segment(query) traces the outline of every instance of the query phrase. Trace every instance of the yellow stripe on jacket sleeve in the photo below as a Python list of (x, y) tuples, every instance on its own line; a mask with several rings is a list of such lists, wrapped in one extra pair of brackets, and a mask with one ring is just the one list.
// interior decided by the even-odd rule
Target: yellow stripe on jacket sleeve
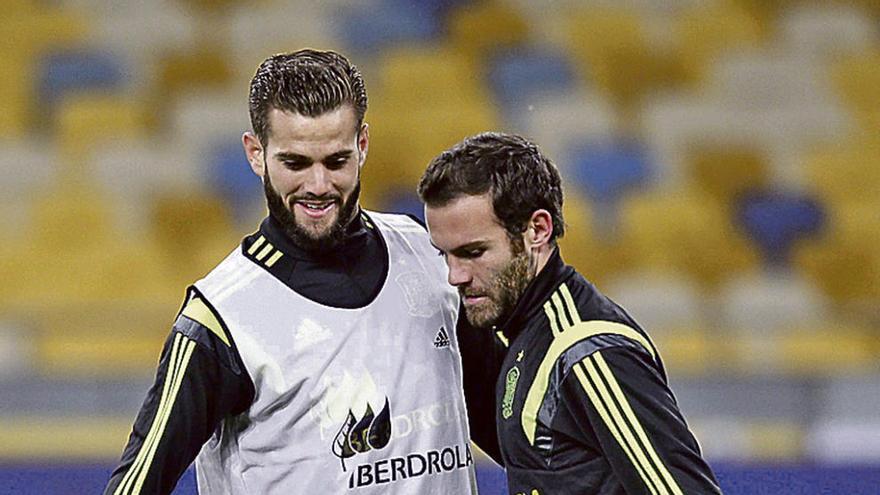
[(181, 314), (197, 322), (212, 332), (223, 342), (228, 346), (230, 346), (229, 340), (218, 318), (201, 297), (200, 297), (193, 290), (193, 294), (182, 311)]
[(633, 465), (645, 484), (653, 495), (658, 495), (654, 484), (650, 482), (642, 466), (636, 459), (632, 450), (626, 441), (622, 438), (622, 434), (613, 420), (594, 387), (589, 381), (585, 374), (583, 362), (577, 364), (573, 367), (575, 374), (587, 395), (611, 433)]
[(611, 370), (604, 359), (598, 351), (595, 355), (595, 360), (601, 373), (606, 379), (614, 395), (618, 400), (622, 409), (643, 445), (647, 453), (656, 466), (659, 472), (674, 495), (683, 495), (681, 490), (669, 471), (660, 458), (625, 396)]
[(616, 322), (591, 320), (577, 323), (560, 334), (553, 340), (536, 373), (535, 378), (528, 391), (521, 415), (521, 425), (525, 434), (531, 445), (534, 445), (535, 432), (537, 427), (537, 417), (538, 411), (547, 392), (551, 373), (556, 362), (563, 353), (580, 341), (601, 334), (612, 334), (624, 336), (641, 344), (651, 356), (655, 357), (653, 346), (639, 333), (627, 326)]
[(196, 344), (181, 334), (175, 333), (168, 368), (163, 385), (163, 389), (158, 408), (149, 431), (133, 463), (115, 491), (113, 495), (131, 495), (138, 494), (146, 478), (149, 468), (167, 424), (168, 419), (181, 384), (184, 373)]

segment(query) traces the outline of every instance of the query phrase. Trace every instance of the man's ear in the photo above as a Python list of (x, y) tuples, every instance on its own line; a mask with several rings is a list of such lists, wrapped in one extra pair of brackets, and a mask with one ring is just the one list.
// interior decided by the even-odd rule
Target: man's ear
[(256, 135), (252, 132), (248, 131), (243, 134), (242, 139), (242, 144), (248, 161), (253, 171), (257, 176), (262, 177), (263, 175), (265, 166), (264, 161), (264, 150), (262, 145)]
[(365, 121), (362, 125), (358, 134), (358, 140), (357, 144), (359, 153), (359, 167), (362, 167), (364, 165), (367, 155), (369, 147), (369, 126)]
[(544, 209), (540, 209), (533, 212), (526, 227), (525, 240), (527, 247), (540, 247), (549, 244), (552, 238), (553, 230), (553, 222), (552, 217), (548, 211)]

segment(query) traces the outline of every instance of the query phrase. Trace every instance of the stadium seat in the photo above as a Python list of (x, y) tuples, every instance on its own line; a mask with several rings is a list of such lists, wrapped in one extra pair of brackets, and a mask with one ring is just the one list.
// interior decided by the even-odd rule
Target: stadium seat
[(155, 93), (160, 97), (156, 100), (161, 103), (173, 101), (174, 97), (187, 92), (224, 90), (233, 79), (235, 71), (231, 66), (231, 61), (226, 52), (226, 47), (218, 46), (204, 42), (200, 42), (193, 46), (180, 47), (159, 57), (157, 70), (158, 78), (155, 88)]
[(388, 106), (396, 106), (401, 113), (427, 106), (487, 104), (489, 100), (489, 91), (484, 85), (478, 65), (472, 60), (447, 45), (405, 45), (385, 52), (379, 62), (379, 86), (371, 89), (376, 95), (374, 108), (381, 109)]
[(861, 127), (867, 134), (875, 134), (880, 121), (880, 90), (880, 49), (874, 46), (865, 51), (841, 57), (830, 65), (831, 77), (834, 87), (847, 105), (848, 109), (857, 117)]
[(231, 208), (234, 218), (238, 224), (250, 227), (256, 225), (265, 209), (265, 202), (262, 183), (259, 177), (254, 174), (247, 159), (238, 134), (225, 139), (218, 139), (215, 145), (208, 148), (207, 165), (205, 169), (209, 178), (209, 182), (218, 196), (224, 199)]
[(615, 112), (607, 100), (599, 94), (591, 93), (578, 89), (574, 91), (538, 95), (521, 118), (523, 127), (515, 130), (532, 139), (561, 169), (565, 176), (570, 166), (569, 159), (565, 150), (575, 142), (599, 142), (611, 140), (617, 131), (617, 121)]
[[(242, 5), (229, 15), (230, 47), (234, 60), (235, 79), (245, 82), (252, 77), (260, 63), (271, 54), (288, 52), (304, 47), (342, 50), (343, 42), (335, 28), (334, 22), (338, 11), (326, 2), (298, 2), (289, 4), (276, 2), (268, 5)], [(364, 71), (368, 68), (362, 66), (360, 57), (352, 57), (352, 62)], [(367, 87), (371, 94), (373, 89), (368, 80)], [(341, 5), (338, 9), (348, 8)]]
[(705, 289), (715, 289), (725, 280), (735, 274), (754, 270), (758, 258), (742, 237), (736, 232), (726, 209), (713, 198), (694, 190), (677, 190), (659, 189), (654, 191), (632, 195), (623, 201), (620, 211), (620, 236), (622, 241), (633, 253), (630, 263), (631, 269), (660, 270), (673, 270), (696, 281)]
[(381, 210), (386, 212), (407, 214), (417, 218), (424, 222), (424, 210), (423, 205), (415, 192), (404, 189), (387, 191), (384, 197), (384, 203), (385, 207)]
[(128, 69), (120, 58), (109, 52), (99, 49), (67, 49), (47, 52), (40, 61), (38, 69), (38, 97), (43, 109), (51, 119), (56, 107), (67, 96), (73, 96), (85, 93), (91, 95), (122, 92), (127, 83)]
[(642, 19), (636, 14), (623, 9), (613, 10), (598, 8), (584, 8), (569, 17), (569, 48), (581, 66), (584, 79), (595, 81), (598, 88), (605, 92), (624, 114), (629, 116), (641, 102), (642, 98), (651, 91), (680, 85), (684, 80), (684, 73), (679, 57), (659, 44), (653, 43)]
[(0, 58), (5, 61), (0, 67), (0, 139), (24, 138), (31, 129), (34, 107), (33, 61), (25, 54), (11, 48), (0, 48)]
[(647, 187), (651, 181), (653, 165), (647, 152), (637, 141), (621, 140), (592, 142), (574, 142), (568, 147), (566, 155), (569, 166), (568, 173), (574, 184), (580, 188), (593, 203), (594, 215), (594, 227), (600, 232), (607, 232), (616, 229), (618, 203), (627, 194), (639, 188)]
[(446, 24), (448, 39), (455, 49), (475, 59), (484, 59), (491, 56), (494, 51), (525, 42), (529, 34), (529, 24), (519, 11), (502, 2), (468, 2), (449, 11)]
[[(744, 274), (730, 278), (723, 283), (719, 290), (720, 316), (723, 326), (746, 335), (753, 335), (758, 341), (808, 326), (818, 321), (825, 321), (830, 314), (830, 307), (828, 299), (809, 279), (791, 271), (769, 270), (764, 272)], [(771, 365), (778, 366), (780, 362), (775, 356)]]
[(765, 263), (771, 267), (787, 267), (790, 261), (792, 247), (796, 243), (818, 235), (824, 226), (826, 213), (824, 206), (812, 196), (781, 191), (765, 190), (746, 193), (737, 200), (736, 213), (737, 224), (762, 253)]
[(66, 97), (61, 103), (56, 114), (55, 123), (63, 165), (78, 167), (89, 160), (96, 146), (110, 143), (114, 139), (138, 137), (147, 135), (148, 127), (148, 113), (145, 102), (119, 95), (97, 95), (85, 94)]
[(245, 233), (236, 231), (233, 226), (230, 211), (225, 201), (206, 192), (194, 188), (182, 191), (166, 191), (155, 198), (151, 210), (152, 221), (150, 238), (158, 247), (164, 264), (177, 267), (178, 271), (172, 274), (172, 283), (179, 287), (184, 287), (203, 275), (237, 246)]
[(746, 146), (720, 145), (712, 146), (706, 144), (694, 146), (686, 152), (687, 167), (691, 179), (697, 187), (726, 204), (732, 204), (737, 197), (749, 190), (766, 187), (770, 184), (770, 172), (766, 157), (758, 150), (750, 149)]
[(692, 8), (675, 18), (674, 29), (677, 47), (680, 51), (687, 79), (696, 89), (705, 82), (708, 69), (712, 63), (720, 54), (733, 49), (740, 49), (759, 46), (763, 38), (762, 27), (759, 21), (742, 8), (730, 3), (719, 3), (706, 6), (702, 5)]
[(880, 36), (877, 26), (872, 21), (870, 16), (856, 5), (844, 3), (814, 4), (808, 3), (794, 6), (784, 12), (779, 22), (779, 29), (781, 37), (780, 44), (785, 50), (807, 55), (825, 61), (835, 60), (845, 54), (861, 52), (873, 46), (877, 46)]
[(336, 36), (341, 39), (347, 52), (358, 58), (365, 58), (380, 55), (382, 51), (405, 43), (429, 42), (438, 38), (442, 30), (441, 19), (437, 16), (420, 8), (420, 2), (401, 2), (382, 0), (370, 5), (362, 5), (342, 10), (337, 18), (337, 27)]
[(844, 203), (861, 203), (877, 199), (880, 188), (880, 139), (873, 135), (861, 137), (855, 137), (815, 149), (805, 154), (802, 165), (804, 169), (809, 189), (817, 193), (828, 205), (840, 205)]
[(654, 337), (671, 334), (683, 329), (694, 329), (707, 328), (708, 323), (703, 312), (705, 302), (702, 297), (700, 288), (693, 280), (674, 272), (656, 270), (650, 271), (632, 271), (613, 277), (604, 287), (604, 292), (620, 304)]
[(528, 114), (543, 95), (571, 93), (579, 86), (575, 70), (564, 52), (547, 47), (521, 45), (516, 47), (497, 50), (488, 60), (488, 80), (494, 95), (509, 123), (519, 127)]
[(832, 203), (829, 209), (827, 227), (821, 237), (813, 242), (797, 246), (793, 258), (794, 264), (840, 306), (856, 314), (873, 314), (880, 299), (880, 227), (880, 206), (876, 200), (859, 203)]

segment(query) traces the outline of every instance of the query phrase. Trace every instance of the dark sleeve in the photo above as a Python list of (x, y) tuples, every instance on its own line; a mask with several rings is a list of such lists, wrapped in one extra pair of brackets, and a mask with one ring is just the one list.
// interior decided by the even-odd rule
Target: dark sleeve
[(462, 361), (463, 375), (463, 384), (471, 439), (498, 464), (503, 465), (496, 428), (496, 406), (495, 387), (507, 349), (494, 333), (490, 331), (471, 327), (466, 320), (462, 308), (457, 328), (457, 334)]
[(624, 348), (611, 348), (595, 352), (574, 364), (565, 378), (562, 389), (562, 400), (580, 438), (595, 439), (616, 476), (629, 494), (669, 493), (673, 494), (721, 494), (711, 469), (702, 457), (696, 439), (690, 431), (666, 382), (653, 365), (649, 356)]
[(156, 378), (136, 418), (129, 440), (105, 490), (104, 495), (153, 494), (170, 494), (179, 479), (224, 417), (237, 414), (249, 407), (254, 395), (252, 382), (245, 371), (238, 355), (228, 342), (198, 322), (180, 315), (162, 350)]

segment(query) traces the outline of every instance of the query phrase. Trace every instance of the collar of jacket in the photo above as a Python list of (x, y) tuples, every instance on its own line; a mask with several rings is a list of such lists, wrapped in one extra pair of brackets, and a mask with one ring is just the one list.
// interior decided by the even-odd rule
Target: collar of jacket
[(515, 306), (513, 311), (503, 324), (496, 328), (501, 330), (511, 344), (521, 332), (528, 321), (537, 311), (541, 310), (543, 304), (552, 294), (560, 284), (574, 274), (574, 269), (563, 262), (558, 247), (555, 247), (544, 267), (528, 285)]
[(260, 230), (270, 242), (287, 255), (294, 259), (302, 261), (310, 261), (322, 264), (332, 264), (352, 259), (360, 256), (362, 251), (369, 239), (370, 232), (364, 219), (365, 212), (359, 210), (358, 214), (351, 220), (345, 228), (345, 237), (341, 245), (327, 253), (315, 253), (304, 249), (295, 243), (285, 232), (277, 220), (270, 215), (262, 221)]

